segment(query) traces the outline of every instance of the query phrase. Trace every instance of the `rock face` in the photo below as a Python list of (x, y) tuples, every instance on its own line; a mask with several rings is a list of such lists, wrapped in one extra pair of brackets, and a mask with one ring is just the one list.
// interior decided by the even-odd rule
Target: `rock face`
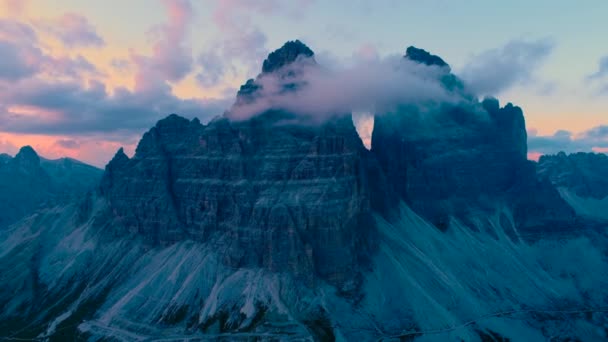
[[(298, 78), (302, 72), (301, 68), (304, 66), (317, 66), (314, 56), (314, 52), (299, 40), (289, 41), (280, 48), (271, 53), (263, 63), (262, 72), (254, 79), (250, 79), (243, 85), (239, 89), (235, 103), (232, 109), (239, 106), (252, 103), (261, 96), (260, 91), (264, 88), (263, 79), (268, 76), (281, 80), (280, 85), (275, 85), (282, 89), (274, 89), (280, 92), (294, 91), (301, 85)], [(231, 118), (231, 110), (224, 115)], [(292, 67), (297, 66), (297, 68)]]
[(369, 187), (365, 166), (366, 152), (349, 118), (338, 118), (319, 126), (300, 126), (278, 125), (275, 121), (262, 117), (250, 121), (235, 123), (225, 119), (217, 119), (206, 125), (173, 115), (161, 121), (142, 138), (134, 157), (130, 160), (120, 152), (108, 165), (102, 184), (102, 192), (107, 198), (121, 225), (144, 236), (151, 243), (169, 244), (186, 239), (204, 242), (212, 241), (223, 249), (226, 262), (233, 267), (264, 267), (274, 271), (284, 271), (310, 278), (314, 273), (339, 284), (351, 278), (355, 266), (370, 248), (369, 234), (374, 228), (369, 222), (370, 202)]
[(298, 40), (290, 41), (286, 43), (279, 49), (269, 54), (268, 58), (263, 62), (262, 73), (269, 73), (274, 72), (294, 62), (300, 58), (311, 58), (314, 56), (314, 52), (307, 46)]
[[(143, 136), (133, 159), (129, 159), (120, 151), (107, 167), (101, 188), (120, 224), (130, 231), (137, 231), (153, 244), (169, 244), (187, 239), (203, 242), (213, 241), (224, 250), (225, 261), (233, 267), (264, 267), (274, 271), (290, 272), (311, 281), (315, 274), (334, 283), (346, 285), (356, 277), (355, 268), (369, 252), (373, 227), (370, 221), (370, 199), (369, 178), (366, 170), (368, 154), (358, 136), (350, 117), (338, 117), (318, 125), (285, 124), (288, 114), (270, 111), (251, 120), (235, 122), (220, 117), (206, 125), (173, 115), (161, 121)], [(297, 41), (287, 43), (284, 47), (272, 53), (264, 64), (264, 72), (275, 71), (302, 56), (309, 57), (313, 52)]]
[(449, 65), (441, 58), (439, 56), (433, 55), (426, 50), (417, 48), (413, 46), (411, 46), (406, 49), (406, 53), (405, 58), (406, 58), (415, 62), (431, 66), (433, 65), (441, 67), (445, 67), (449, 68)]
[(93, 167), (71, 159), (47, 160), (39, 157), (32, 147), (24, 146), (14, 158), (7, 156), (3, 157), (4, 162), (0, 164), (0, 228), (12, 223), (26, 215), (33, 214), (35, 210), (73, 200), (75, 195), (93, 189), (100, 179), (102, 171)]
[(6, 164), (6, 163), (12, 159), (12, 157), (10, 155), (3, 153), (1, 154), (0, 155), (0, 165)]
[[(485, 198), (498, 199), (523, 210), (526, 206), (518, 201), (534, 202), (538, 210), (533, 213), (517, 215), (519, 226), (538, 225), (538, 215), (548, 219), (566, 220), (573, 219), (573, 213), (550, 186), (544, 191), (551, 203), (544, 208), (542, 202), (547, 200), (546, 196), (539, 196), (529, 188), (542, 188), (542, 184), (537, 183), (533, 164), (527, 160), (527, 137), (522, 109), (509, 103), (501, 108), (497, 99), (486, 99), (481, 103), (463, 96), (461, 103), (455, 104), (437, 104), (425, 109), (405, 106), (394, 112), (376, 115), (372, 140), (372, 153), (376, 156), (386, 175), (389, 183), (393, 185), (398, 194), (416, 211), (429, 219), (441, 228), (447, 226), (448, 217), (454, 215), (465, 218), (467, 209), (484, 207)], [(410, 47), (405, 57), (419, 63), (445, 67), (446, 74), (442, 76), (442, 82), (451, 77), (458, 82), (457, 78), (449, 73), (449, 68), (442, 59), (423, 50)], [(522, 197), (522, 190), (528, 195)], [(559, 209), (554, 212), (555, 204)]]

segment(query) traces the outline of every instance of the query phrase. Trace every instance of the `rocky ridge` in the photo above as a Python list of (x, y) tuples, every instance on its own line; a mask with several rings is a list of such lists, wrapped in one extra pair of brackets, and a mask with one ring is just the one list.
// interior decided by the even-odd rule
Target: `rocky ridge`
[(72, 159), (67, 158), (55, 160), (49, 160), (39, 157), (35, 150), (29, 146), (24, 146), (14, 158), (4, 154), (0, 166), (0, 228), (8, 225), (27, 215), (34, 213), (38, 209), (66, 203), (72, 201), (79, 195), (95, 188), (101, 178), (102, 170), (93, 167)]

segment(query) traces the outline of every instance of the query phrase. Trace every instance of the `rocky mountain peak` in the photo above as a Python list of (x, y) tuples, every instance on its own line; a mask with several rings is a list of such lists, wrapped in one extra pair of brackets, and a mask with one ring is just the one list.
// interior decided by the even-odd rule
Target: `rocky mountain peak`
[(123, 148), (121, 147), (116, 153), (115, 155), (109, 163), (108, 165), (115, 165), (119, 164), (121, 165), (125, 163), (125, 162), (129, 160), (129, 158), (125, 153)]
[(262, 72), (265, 73), (271, 73), (289, 64), (294, 62), (300, 58), (311, 58), (314, 56), (314, 52), (307, 46), (299, 40), (286, 42), (282, 47), (269, 54), (267, 58), (263, 63)]
[(16, 156), (12, 160), (12, 162), (20, 167), (28, 169), (35, 168), (40, 166), (40, 158), (34, 149), (30, 146), (23, 146), (20, 150)]
[(430, 66), (449, 67), (449, 66), (440, 56), (434, 55), (423, 49), (420, 49), (413, 46), (407, 47), (405, 58), (406, 58), (415, 62), (423, 64)]

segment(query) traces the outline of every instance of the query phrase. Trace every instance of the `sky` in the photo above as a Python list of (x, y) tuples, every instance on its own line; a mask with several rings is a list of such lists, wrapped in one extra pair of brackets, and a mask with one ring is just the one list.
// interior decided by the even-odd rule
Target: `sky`
[(331, 65), (403, 55), (407, 46), (414, 45), (441, 56), (477, 94), (495, 96), (503, 103), (512, 102), (523, 108), (528, 128), (530, 159), (546, 153), (588, 151), (608, 152), (608, 47), (606, 43), (608, 2), (601, 0), (578, 2), (562, 0), (511, 1), (503, 2), (480, 0), (457, 1), (445, 0), (414, 1), (406, 0), (349, 1), (293, 0), (0, 0), (0, 152), (15, 154), (20, 146), (31, 145), (44, 157), (53, 158), (67, 156), (103, 167), (120, 147), (132, 154), (141, 134), (170, 113), (199, 118), (204, 122), (224, 112), (234, 100), (235, 91), (245, 80), (256, 76), (266, 55), (289, 40), (300, 39), (313, 50), (319, 63)]

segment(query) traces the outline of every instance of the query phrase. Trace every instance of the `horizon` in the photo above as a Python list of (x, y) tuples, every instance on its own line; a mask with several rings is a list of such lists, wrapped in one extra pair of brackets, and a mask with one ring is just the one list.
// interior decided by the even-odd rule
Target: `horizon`
[[(124, 6), (112, 1), (95, 4), (85, 4), (68, 0), (59, 0), (54, 7), (43, 1), (2, 0), (0, 8), (0, 52), (7, 62), (0, 72), (1, 97), (0, 152), (14, 156), (20, 146), (30, 145), (46, 159), (70, 157), (102, 168), (121, 146), (131, 156), (139, 138), (160, 119), (174, 112), (189, 119), (197, 117), (203, 122), (221, 114), (233, 102), (238, 86), (258, 74), (268, 53), (289, 40), (300, 39), (311, 48), (320, 64), (337, 67), (403, 55), (407, 46), (417, 46), (439, 56), (482, 97), (488, 95), (496, 97), (504, 104), (510, 102), (523, 108), (528, 134), (529, 158), (536, 159), (542, 154), (608, 151), (608, 124), (606, 118), (608, 79), (608, 52), (601, 47), (602, 11), (564, 2), (541, 1), (533, 5), (521, 3), (499, 9), (483, 2), (460, 5), (439, 1), (424, 3), (382, 1), (373, 6), (360, 2), (347, 6), (341, 2), (326, 4), (311, 0), (298, 0), (287, 3), (269, 0), (253, 3), (238, 0), (193, 2), (185, 0), (161, 0), (150, 3), (139, 0)], [(464, 17), (492, 28), (491, 33), (456, 25)], [(449, 8), (441, 18), (432, 15), (438, 7)], [(519, 16), (520, 26), (513, 31), (511, 21), (513, 16)], [(541, 13), (546, 18), (541, 26), (534, 18)], [(579, 24), (564, 28), (564, 19)], [(119, 7), (124, 16), (112, 16)], [(498, 16), (484, 15), (500, 11)], [(335, 17), (345, 18), (336, 23)]]

